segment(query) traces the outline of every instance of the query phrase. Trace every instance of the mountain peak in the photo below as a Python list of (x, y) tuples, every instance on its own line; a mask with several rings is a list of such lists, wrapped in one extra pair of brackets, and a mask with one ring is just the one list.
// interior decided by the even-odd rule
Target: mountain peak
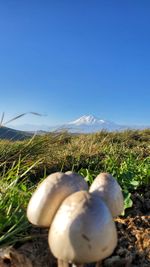
[(116, 130), (120, 130), (120, 125), (117, 124), (113, 122), (101, 119), (98, 118), (92, 115), (84, 115), (79, 118), (73, 121), (68, 123), (65, 125), (64, 126), (67, 130), (68, 126), (71, 132), (82, 132), (86, 133), (95, 132), (102, 130), (106, 130), (111, 131)]
[[(79, 125), (84, 124), (88, 125), (91, 124), (89, 125), (94, 124), (99, 121), (101, 121), (99, 119), (92, 115), (84, 115), (79, 118), (71, 122), (68, 123), (70, 124)], [(101, 122), (103, 121), (104, 122), (102, 119)]]

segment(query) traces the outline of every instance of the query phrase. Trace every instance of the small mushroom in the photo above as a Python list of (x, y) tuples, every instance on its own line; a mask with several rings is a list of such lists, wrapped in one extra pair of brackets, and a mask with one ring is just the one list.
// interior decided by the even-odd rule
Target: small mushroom
[(89, 192), (99, 195), (106, 203), (111, 212), (113, 217), (115, 217), (119, 215), (123, 212), (124, 207), (124, 203), (123, 196), (120, 185), (118, 183), (114, 177), (111, 174), (107, 173), (100, 173), (95, 179), (91, 186), (89, 190)]
[(38, 186), (36, 190), (33, 194), (29, 202), (27, 209), (27, 215), (28, 219), (32, 224), (43, 227), (49, 227), (56, 212), (63, 200), (71, 194), (77, 191), (82, 190), (88, 190), (88, 186), (82, 176), (76, 175), (70, 174), (72, 175), (61, 173), (63, 172), (57, 172), (50, 175)]
[(98, 196), (85, 191), (79, 191), (71, 195), (64, 200), (58, 210), (53, 220), (50, 228), (48, 240), (50, 248), (55, 257), (57, 258), (59, 263), (62, 262), (62, 266), (67, 265), (67, 263), (72, 263), (78, 265), (86, 263), (96, 262), (101, 260), (111, 255), (115, 248), (117, 244), (117, 233), (114, 221), (110, 212), (107, 206), (102, 199)]

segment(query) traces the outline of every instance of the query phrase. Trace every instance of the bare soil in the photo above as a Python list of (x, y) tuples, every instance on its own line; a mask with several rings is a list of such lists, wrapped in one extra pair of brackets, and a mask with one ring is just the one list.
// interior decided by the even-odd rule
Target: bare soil
[[(119, 217), (115, 220), (118, 232), (118, 244), (114, 252), (111, 256), (100, 263), (99, 266), (104, 267), (150, 267), (150, 186), (145, 188), (144, 188), (132, 194), (133, 203), (134, 203), (132, 208), (128, 210), (125, 217)], [(7, 248), (0, 251), (0, 267), (56, 267), (57, 263), (55, 259), (50, 252), (47, 242), (47, 231), (40, 229), (40, 237), (33, 241), (27, 242), (20, 246), (15, 248)], [(33, 229), (33, 231), (37, 231), (37, 229)]]

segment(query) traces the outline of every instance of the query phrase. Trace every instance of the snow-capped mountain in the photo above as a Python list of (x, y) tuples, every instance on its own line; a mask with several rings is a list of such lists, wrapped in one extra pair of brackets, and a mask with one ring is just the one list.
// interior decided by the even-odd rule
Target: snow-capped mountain
[(84, 124), (89, 125), (97, 123), (103, 123), (106, 121), (102, 120), (101, 120), (95, 117), (96, 116), (88, 115), (87, 116), (85, 115), (79, 118), (74, 121), (67, 123), (69, 124), (73, 124), (78, 126)]
[(101, 119), (98, 118), (92, 115), (85, 115), (83, 116), (60, 127), (62, 129), (66, 129), (70, 131), (71, 132), (86, 133), (90, 133), (99, 131), (104, 130), (111, 131), (122, 130), (129, 127), (122, 126), (124, 125), (119, 125), (113, 122)]

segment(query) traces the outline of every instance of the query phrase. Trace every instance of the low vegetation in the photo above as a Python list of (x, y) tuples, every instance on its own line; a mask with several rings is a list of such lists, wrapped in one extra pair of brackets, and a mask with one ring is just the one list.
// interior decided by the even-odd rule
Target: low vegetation
[(51, 133), (41, 136), (34, 136), (23, 141), (0, 140), (0, 246), (4, 246), (8, 245), (21, 243), (36, 237), (36, 233), (32, 229), (26, 218), (26, 209), (29, 199), (37, 184), (49, 174), (56, 171), (63, 171), (72, 170), (83, 175), (90, 185), (99, 172), (109, 172), (117, 179), (122, 188), (124, 196), (124, 202), (125, 210), (132, 206), (132, 193), (139, 188), (141, 189), (150, 184), (150, 129), (141, 131), (127, 131), (119, 133), (118, 132), (110, 133), (103, 131), (99, 133), (83, 135), (73, 135), (66, 132), (60, 133)]

